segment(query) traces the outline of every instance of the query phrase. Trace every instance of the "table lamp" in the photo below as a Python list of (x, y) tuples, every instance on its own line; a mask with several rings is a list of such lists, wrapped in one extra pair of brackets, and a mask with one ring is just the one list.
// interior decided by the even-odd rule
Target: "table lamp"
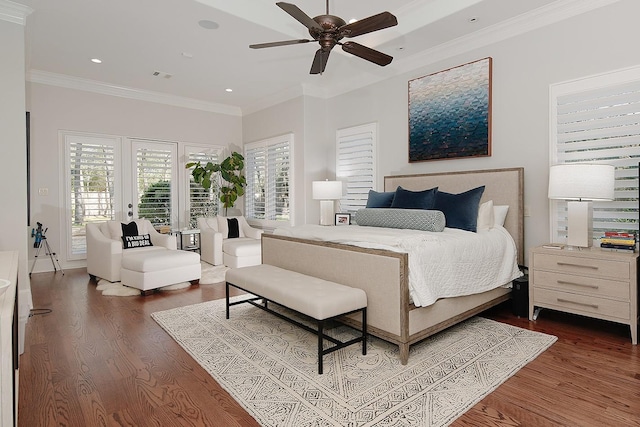
[(334, 225), (334, 217), (335, 213), (334, 208), (334, 200), (340, 199), (342, 196), (342, 181), (330, 181), (326, 180), (324, 181), (312, 181), (312, 196), (314, 200), (320, 200), (320, 225)]
[(576, 164), (562, 164), (551, 166), (550, 170), (548, 194), (549, 199), (568, 200), (568, 230), (567, 244), (571, 247), (591, 247), (593, 242), (593, 220), (592, 201), (614, 200), (615, 167), (611, 165), (593, 164)]

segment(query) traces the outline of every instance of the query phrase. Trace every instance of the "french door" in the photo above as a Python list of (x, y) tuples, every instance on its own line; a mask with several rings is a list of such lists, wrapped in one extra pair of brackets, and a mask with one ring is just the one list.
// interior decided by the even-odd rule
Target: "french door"
[(156, 226), (167, 225), (176, 227), (180, 222), (178, 204), (178, 160), (176, 143), (87, 134), (63, 131), (60, 139), (64, 143), (65, 163), (65, 214), (62, 233), (67, 260), (77, 260), (86, 258), (86, 242), (85, 227), (87, 223), (114, 220), (128, 221), (134, 218), (147, 218)]

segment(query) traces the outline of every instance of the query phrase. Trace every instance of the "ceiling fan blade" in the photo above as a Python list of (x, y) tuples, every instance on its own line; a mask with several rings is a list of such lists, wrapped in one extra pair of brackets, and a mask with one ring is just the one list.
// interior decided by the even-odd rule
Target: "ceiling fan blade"
[(301, 44), (310, 42), (312, 40), (304, 39), (299, 39), (297, 40), (293, 40), (273, 42), (266, 43), (254, 44), (249, 45), (250, 48), (255, 49), (267, 48), (281, 46), (297, 44)]
[(310, 74), (319, 74), (323, 73), (326, 67), (330, 53), (330, 50), (318, 49), (316, 53), (310, 70)]
[(354, 37), (397, 25), (397, 18), (389, 12), (384, 12), (368, 17), (350, 24), (346, 24), (339, 29), (339, 34), (344, 37)]
[(309, 29), (314, 29), (322, 33), (323, 28), (315, 21), (304, 12), (296, 6), (296, 5), (284, 2), (277, 2), (276, 5), (278, 6)]
[(353, 42), (346, 42), (342, 44), (342, 48), (344, 51), (369, 61), (381, 66), (385, 66), (392, 62), (393, 59), (394, 58), (381, 52), (367, 47), (357, 43)]

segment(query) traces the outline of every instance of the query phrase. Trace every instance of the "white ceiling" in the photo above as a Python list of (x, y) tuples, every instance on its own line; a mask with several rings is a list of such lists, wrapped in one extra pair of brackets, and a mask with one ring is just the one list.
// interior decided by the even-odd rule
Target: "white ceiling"
[[(383, 79), (427, 63), (440, 47), (473, 40), (475, 35), (486, 34), (490, 29), (520, 26), (538, 16), (557, 14), (560, 6), (576, 5), (578, 0), (330, 0), (330, 13), (346, 19), (367, 17), (386, 10), (397, 16), (398, 26), (354, 38), (357, 42), (382, 51), (395, 58), (388, 67), (381, 67), (334, 48), (324, 75), (308, 75), (317, 44), (311, 43), (256, 50), (247, 48), (249, 44), (310, 37), (305, 27), (282, 10), (271, 0), (14, 0), (33, 9), (26, 22), (27, 72), (31, 81), (64, 81), (84, 86), (98, 84), (104, 88), (192, 101), (245, 113), (295, 94), (331, 95)], [(290, 0), (311, 17), (325, 13), (325, 0)], [(219, 29), (207, 30), (197, 24), (201, 19), (219, 23)], [(153, 77), (154, 70), (170, 74), (171, 78)], [(94, 64), (89, 60), (96, 57), (103, 60), (102, 64)]]

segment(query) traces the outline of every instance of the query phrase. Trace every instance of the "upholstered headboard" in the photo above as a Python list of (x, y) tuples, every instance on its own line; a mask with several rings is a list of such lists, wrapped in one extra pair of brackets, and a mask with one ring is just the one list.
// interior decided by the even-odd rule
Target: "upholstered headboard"
[(393, 191), (399, 186), (412, 191), (432, 188), (437, 186), (439, 190), (451, 193), (460, 193), (485, 184), (485, 189), (480, 203), (493, 199), (494, 205), (508, 205), (509, 209), (504, 226), (511, 234), (518, 249), (518, 261), (521, 265), (524, 261), (524, 168), (513, 168), (424, 174), (412, 175), (385, 176), (384, 181), (385, 191)]

